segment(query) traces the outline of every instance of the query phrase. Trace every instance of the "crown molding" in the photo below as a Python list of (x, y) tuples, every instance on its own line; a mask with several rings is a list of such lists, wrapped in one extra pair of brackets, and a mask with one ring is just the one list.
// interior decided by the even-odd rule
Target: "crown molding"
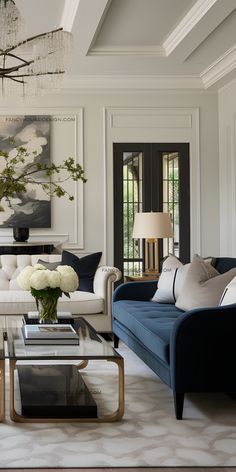
[(163, 46), (153, 46), (124, 46), (120, 47), (114, 46), (108, 46), (104, 47), (100, 46), (95, 46), (90, 49), (87, 54), (89, 56), (107, 56), (111, 55), (115, 56), (119, 55), (131, 55), (146, 56), (153, 55), (151, 56), (165, 57), (166, 55)]
[(60, 23), (64, 30), (70, 32), (71, 32), (75, 18), (79, 4), (80, 0), (65, 0), (65, 1)]
[(200, 73), (200, 77), (202, 80), (204, 87), (207, 88), (211, 86), (221, 79), (236, 68), (236, 44), (228, 50), (208, 67)]
[(65, 77), (60, 91), (87, 91), (101, 91), (105, 92), (118, 91), (127, 91), (132, 92), (142, 91), (149, 92), (161, 90), (197, 90), (204, 91), (202, 80), (197, 76), (145, 76), (141, 75), (137, 76), (134, 75), (126, 76), (121, 75), (119, 76), (83, 76), (77, 77), (75, 76)]
[(235, 88), (236, 86), (236, 79), (233, 79), (233, 80), (221, 87), (220, 87), (218, 91), (219, 95), (224, 94), (224, 93), (229, 91), (232, 89), (230, 88)]
[(178, 24), (176, 28), (171, 32), (162, 45), (165, 51), (165, 55), (169, 56), (186, 37), (201, 20), (214, 5), (219, 0), (198, 0), (183, 18)]

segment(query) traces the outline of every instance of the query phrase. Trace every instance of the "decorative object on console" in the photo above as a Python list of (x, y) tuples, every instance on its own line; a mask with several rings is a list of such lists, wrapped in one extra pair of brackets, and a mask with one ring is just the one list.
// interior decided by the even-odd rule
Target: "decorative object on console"
[(24, 242), (28, 240), (29, 236), (29, 229), (28, 227), (26, 228), (13, 227), (13, 236), (16, 242)]
[(156, 212), (139, 212), (135, 214), (133, 230), (133, 239), (145, 239), (145, 273), (152, 273), (159, 274), (159, 264), (158, 243), (158, 239), (169, 238), (173, 236), (173, 233), (170, 216), (168, 213)]
[(39, 314), (39, 323), (57, 323), (57, 305), (59, 297), (61, 297), (63, 293), (70, 298), (69, 292), (74, 292), (78, 287), (78, 278), (76, 273), (72, 267), (62, 265), (57, 267), (57, 269), (52, 271), (48, 270), (41, 264), (37, 264), (33, 266), (26, 266), (17, 278), (17, 282), (22, 289), (30, 291), (33, 297), (35, 298), (37, 307)]
[[(56, 165), (50, 162), (50, 149), (49, 145), (50, 117), (46, 115), (33, 116), (8, 116), (0, 117), (0, 139), (2, 143), (0, 153), (1, 164), (0, 179), (0, 227), (29, 228), (47, 228), (51, 226), (51, 209), (50, 196), (61, 197), (67, 195), (70, 201), (75, 199), (63, 188), (62, 183), (69, 179), (76, 181), (80, 180), (84, 183), (86, 181), (82, 167), (71, 157), (64, 159), (60, 165)], [(14, 139), (8, 137), (14, 131)]]
[(60, 79), (65, 72), (65, 55), (70, 51), (72, 38), (71, 33), (63, 31), (63, 28), (59, 28), (24, 39), (23, 22), (20, 13), (13, 0), (0, 0), (0, 55), (2, 58), (1, 70), (2, 96), (15, 94), (22, 95), (35, 95), (38, 90), (45, 88), (54, 88), (59, 86)]
[(77, 257), (76, 255), (64, 250), (62, 253), (62, 264), (68, 265), (72, 267), (78, 275), (79, 281), (79, 286), (77, 290), (94, 293), (93, 287), (93, 283), (94, 277), (102, 255), (102, 252), (93, 253), (88, 255), (81, 258)]

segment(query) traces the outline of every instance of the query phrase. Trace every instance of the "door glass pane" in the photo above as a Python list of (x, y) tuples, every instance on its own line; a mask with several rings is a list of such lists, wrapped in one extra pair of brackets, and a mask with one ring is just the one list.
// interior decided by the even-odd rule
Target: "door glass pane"
[(142, 166), (143, 154), (136, 152), (124, 152), (123, 155), (123, 243), (124, 247), (123, 262), (123, 270), (124, 276), (127, 275), (141, 272), (142, 268), (142, 245), (140, 240), (135, 240), (132, 238), (133, 226), (135, 213), (142, 210)]
[(170, 213), (173, 229), (174, 237), (169, 239), (163, 239), (163, 255), (164, 257), (170, 253), (175, 255), (179, 258), (179, 157), (178, 152), (167, 153), (162, 153), (163, 167), (163, 211)]

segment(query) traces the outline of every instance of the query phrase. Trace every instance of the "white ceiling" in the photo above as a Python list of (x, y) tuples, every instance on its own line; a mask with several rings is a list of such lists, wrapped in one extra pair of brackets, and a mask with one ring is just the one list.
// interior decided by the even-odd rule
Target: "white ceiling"
[(73, 58), (68, 70), (67, 84), (72, 87), (135, 88), (191, 88), (206, 89), (211, 87), (216, 88), (236, 77), (236, 0), (37, 0), (14, 0), (26, 22), (27, 36), (50, 30), (61, 25), (72, 32), (74, 39)]

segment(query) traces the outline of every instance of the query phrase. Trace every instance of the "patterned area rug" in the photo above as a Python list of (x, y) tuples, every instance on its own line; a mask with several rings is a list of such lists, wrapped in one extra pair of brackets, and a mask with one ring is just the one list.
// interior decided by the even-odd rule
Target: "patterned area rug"
[[(223, 395), (208, 395), (196, 394), (186, 396), (183, 421), (175, 421), (172, 393), (144, 363), (123, 344), (119, 350), (125, 359), (126, 389), (126, 409), (124, 418), (121, 422), (104, 424), (19, 424), (11, 422), (8, 416), (5, 423), (0, 423), (0, 468), (65, 467), (90, 467), (183, 466), (236, 466), (236, 402)], [(99, 363), (91, 363), (84, 373), (86, 381), (92, 390), (100, 410), (115, 409), (117, 383), (116, 366), (110, 363)]]

